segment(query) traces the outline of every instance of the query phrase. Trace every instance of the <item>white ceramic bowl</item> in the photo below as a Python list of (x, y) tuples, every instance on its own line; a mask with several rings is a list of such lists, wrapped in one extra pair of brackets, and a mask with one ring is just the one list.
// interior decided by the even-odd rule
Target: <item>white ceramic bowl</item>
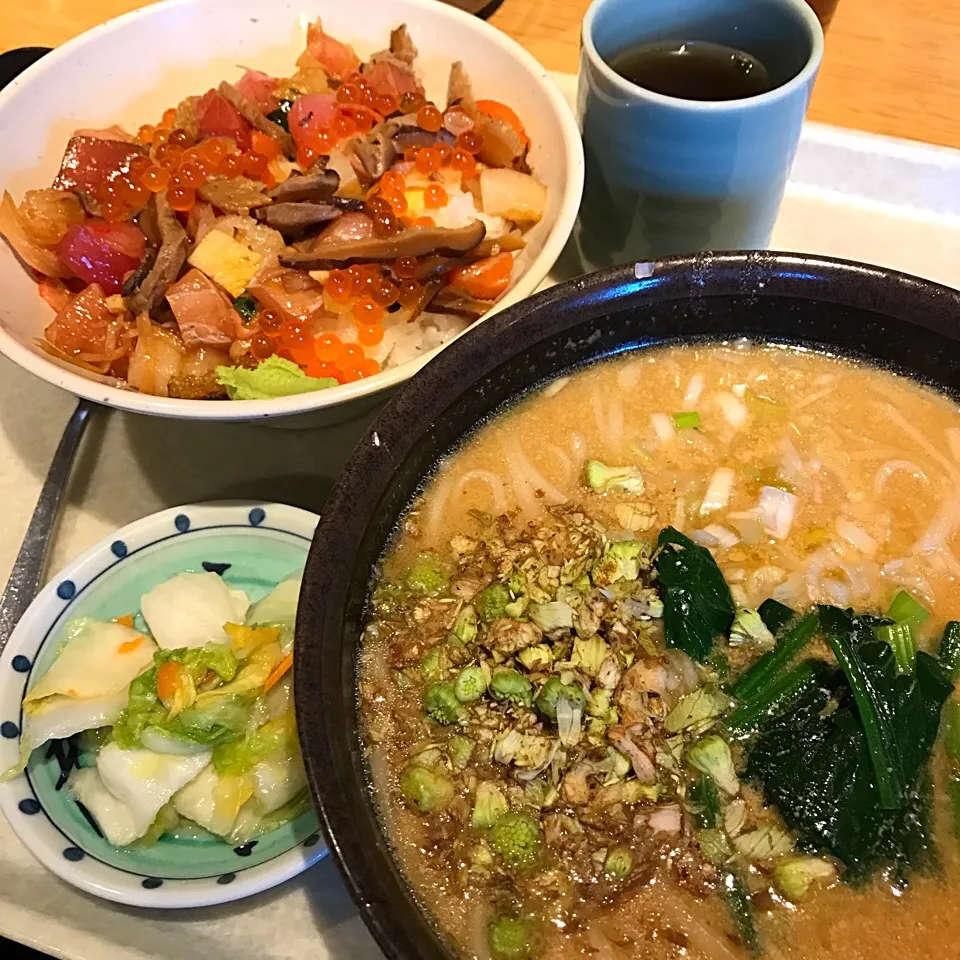
[[(120, 123), (133, 130), (188, 95), (214, 87), (222, 80), (240, 77), (239, 64), (287, 76), (305, 45), (305, 25), (320, 15), (329, 34), (353, 44), (361, 57), (386, 46), (390, 29), (405, 21), (420, 52), (418, 66), (429, 96), (442, 100), (452, 60), (463, 60), (478, 97), (505, 101), (522, 117), (532, 142), (529, 162), (549, 191), (546, 216), (529, 234), (523, 274), (496, 307), (497, 311), (532, 294), (556, 261), (571, 231), (583, 191), (583, 153), (577, 125), (568, 105), (541, 65), (517, 43), (485, 22), (436, 0), (362, 0), (356, 4), (328, 0), (168, 0), (118, 18), (92, 30), (49, 54), (0, 93), (0, 128), (7, 132), (0, 158), (0, 184), (18, 199), (26, 189), (48, 185), (57, 171), (66, 142), (74, 129)], [(342, 419), (356, 411), (328, 409), (372, 396), (409, 378), (438, 351), (368, 379), (317, 392), (267, 401), (193, 401), (154, 397), (99, 384), (46, 355), (32, 344), (52, 318), (34, 285), (10, 251), (0, 243), (0, 351), (30, 372), (75, 394), (116, 408), (168, 417), (226, 421), (252, 420), (326, 410), (330, 419)]]

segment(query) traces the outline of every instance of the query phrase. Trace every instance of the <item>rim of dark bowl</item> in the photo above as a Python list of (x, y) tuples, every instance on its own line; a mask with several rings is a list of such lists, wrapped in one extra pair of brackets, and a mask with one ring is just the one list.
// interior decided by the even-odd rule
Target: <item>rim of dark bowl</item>
[[(429, 434), (444, 452), (444, 415), (455, 402), (474, 391), (482, 392), (497, 368), (567, 332), (566, 357), (537, 355), (552, 371), (515, 384), (514, 397), (563, 371), (620, 351), (671, 342), (753, 336), (771, 342), (806, 343), (887, 364), (960, 396), (960, 292), (936, 283), (876, 266), (819, 256), (764, 251), (689, 255), (607, 269), (555, 286), (487, 320), (453, 343), (400, 389), (371, 425), (343, 469), (323, 511), (306, 566), (296, 631), (295, 702), (309, 784), (329, 846), (349, 891), (379, 945), (391, 960), (441, 960), (454, 954), (444, 936), (422, 911), (383, 837), (367, 785), (365, 762), (358, 734), (354, 666), (367, 588), (387, 536), (358, 564), (358, 553), (380, 508), (393, 490), (390, 530), (417, 489), (417, 478), (403, 475), (403, 464)], [(857, 330), (837, 327), (827, 336), (796, 335), (785, 315), (784, 330), (740, 328), (732, 317), (714, 324), (706, 301), (744, 302), (773, 297), (817, 302), (872, 314), (880, 325)], [(599, 325), (612, 315), (683, 300), (689, 307), (671, 326), (670, 334), (644, 334), (643, 323), (623, 323), (622, 343), (597, 349)], [(484, 421), (480, 419), (450, 433), (465, 437)]]

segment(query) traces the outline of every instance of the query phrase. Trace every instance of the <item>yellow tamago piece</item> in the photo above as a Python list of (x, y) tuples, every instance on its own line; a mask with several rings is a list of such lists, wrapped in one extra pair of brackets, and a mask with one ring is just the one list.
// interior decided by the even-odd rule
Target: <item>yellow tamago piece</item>
[(209, 231), (189, 257), (189, 263), (201, 271), (225, 289), (234, 298), (240, 296), (247, 287), (258, 269), (262, 259), (261, 255), (219, 230), (214, 229)]

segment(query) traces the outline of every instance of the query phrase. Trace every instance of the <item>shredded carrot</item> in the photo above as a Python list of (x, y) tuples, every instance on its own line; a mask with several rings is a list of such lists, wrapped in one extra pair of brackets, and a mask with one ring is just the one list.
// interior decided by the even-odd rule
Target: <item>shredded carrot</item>
[(134, 625), (134, 614), (127, 614), (119, 617), (115, 618), (115, 622), (124, 626), (131, 627), (131, 629)]
[(161, 701), (167, 703), (173, 699), (179, 686), (180, 678), (180, 664), (172, 660), (161, 665), (157, 674), (157, 694)]
[(138, 637), (123, 643), (117, 648), (119, 654), (123, 654), (131, 652), (139, 647), (143, 641), (144, 637)]
[(264, 683), (263, 692), (266, 693), (281, 679), (292, 666), (293, 662), (293, 655), (291, 651), (277, 665), (268, 676)]

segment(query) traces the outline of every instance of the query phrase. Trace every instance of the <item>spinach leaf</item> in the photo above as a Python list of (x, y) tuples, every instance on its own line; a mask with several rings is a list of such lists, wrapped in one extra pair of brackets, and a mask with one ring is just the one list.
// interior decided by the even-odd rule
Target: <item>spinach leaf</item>
[(758, 607), (758, 612), (765, 625), (775, 636), (797, 615), (790, 607), (773, 599), (767, 599)]
[(734, 619), (735, 608), (729, 588), (717, 564), (708, 550), (698, 545), (671, 526), (660, 531), (655, 562), (661, 598), (664, 605), (664, 623), (667, 646), (680, 649), (698, 662), (706, 661), (716, 638), (727, 635)]
[(804, 691), (785, 712), (764, 722), (751, 750), (744, 777), (761, 785), (766, 802), (776, 806), (788, 827), (796, 833), (802, 847), (813, 852), (828, 853), (847, 864), (846, 880), (863, 881), (881, 866), (891, 866), (894, 880), (905, 885), (908, 870), (935, 857), (929, 836), (930, 780), (927, 766), (938, 733), (941, 709), (953, 688), (937, 659), (918, 652), (914, 675), (899, 675), (893, 652), (885, 642), (857, 642), (867, 635), (867, 621), (861, 629), (851, 616), (845, 638), (850, 641), (880, 709), (889, 720), (890, 748), (900, 755), (903, 793), (897, 809), (884, 809), (875, 779), (874, 766), (857, 701), (842, 670), (825, 663), (817, 669), (822, 682)]

